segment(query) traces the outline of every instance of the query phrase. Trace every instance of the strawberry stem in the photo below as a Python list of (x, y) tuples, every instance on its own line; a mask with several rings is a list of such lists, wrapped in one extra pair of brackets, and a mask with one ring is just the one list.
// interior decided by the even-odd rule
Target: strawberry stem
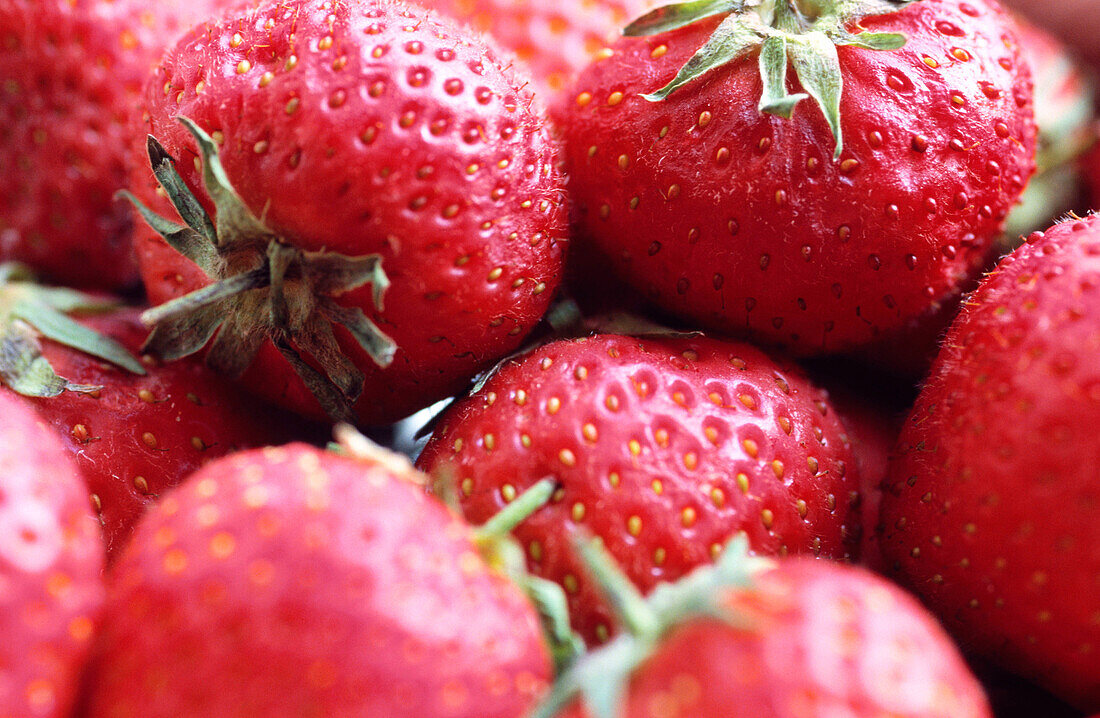
[(556, 482), (550, 478), (544, 478), (525, 491), (475, 531), (479, 544), (486, 543), (507, 535), (525, 520), (548, 503), (557, 487)]

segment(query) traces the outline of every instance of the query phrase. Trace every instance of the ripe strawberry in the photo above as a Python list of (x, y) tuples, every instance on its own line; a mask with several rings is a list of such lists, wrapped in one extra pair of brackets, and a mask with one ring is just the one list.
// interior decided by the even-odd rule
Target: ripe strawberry
[(551, 670), (534, 611), (517, 589), (478, 558), (471, 530), (413, 483), (424, 480), (408, 466), (362, 462), (298, 444), (238, 454), (208, 465), (149, 513), (112, 573), (91, 688), (88, 716), (343, 716), (520, 718), (545, 686)]
[(1096, 142), (1095, 88), (1090, 74), (1079, 65), (1069, 48), (1047, 32), (1021, 18), (1017, 18), (1021, 48), (1032, 69), (1035, 82), (1035, 117), (1038, 130), (1037, 164), (1038, 170), (1021, 199), (1021, 203), (1010, 214), (1001, 243), (1001, 249), (1008, 252), (1020, 245), (1026, 235), (1035, 230), (1044, 228), (1067, 211), (1080, 208), (1080, 159)]
[[(578, 231), (616, 263), (619, 273), (663, 307), (703, 326), (784, 344), (801, 355), (852, 350), (934, 311), (982, 267), (993, 240), (1033, 170), (1034, 142), (1030, 75), (1016, 45), (1010, 20), (993, 0), (899, 2), (818, 0), (774, 3), (697, 2), (656, 10), (628, 27), (628, 36), (582, 73), (572, 93), (559, 99), (554, 114), (564, 133)], [(799, 81), (788, 78), (788, 59)]]
[(537, 2), (533, 0), (429, 0), (421, 4), (467, 23), (477, 30), (489, 35), (503, 47), (513, 52), (529, 69), (538, 94), (549, 98), (572, 82), (577, 74), (615, 39), (619, 31), (632, 18), (657, 5), (657, 0), (568, 0), (552, 3)]
[(419, 459), (419, 466), (436, 475), (454, 477), (463, 514), (476, 524), (486, 521), (517, 495), (543, 477), (553, 476), (561, 487), (553, 502), (516, 527), (515, 537), (526, 549), (530, 572), (561, 584), (567, 591), (574, 627), (589, 640), (605, 640), (609, 632), (609, 614), (595, 587), (587, 580), (569, 544), (572, 531), (581, 525), (601, 537), (641, 589), (647, 591), (712, 559), (731, 535), (744, 531), (756, 551), (765, 554), (803, 553), (844, 558), (855, 552), (859, 479), (842, 423), (821, 393), (795, 367), (778, 363), (749, 345), (701, 338), (640, 339), (606, 335), (550, 344), (503, 365), (478, 391), (448, 412)]
[(102, 578), (103, 552), (101, 539), (76, 470), (54, 435), (39, 425), (34, 413), (9, 397), (0, 396), (0, 636), (0, 715), (30, 718), (63, 718), (70, 715), (79, 678), (91, 648), (93, 632), (103, 597)]
[[(914, 599), (880, 578), (859, 569), (804, 559), (750, 562), (731, 545), (719, 565), (699, 570), (679, 585), (667, 586), (646, 601), (621, 589), (630, 583), (622, 580), (605, 588), (617, 594), (630, 633), (581, 660), (557, 684), (554, 691), (531, 718), (650, 718), (657, 715), (673, 718), (802, 718), (806, 716), (843, 716), (851, 718), (991, 718), (981, 687), (943, 631)], [(584, 701), (565, 706), (579, 692)]]
[[(55, 397), (30, 399), (42, 419), (62, 436), (83, 477), (103, 527), (109, 558), (113, 558), (127, 544), (137, 520), (162, 494), (209, 461), (241, 449), (278, 443), (315, 432), (300, 419), (270, 408), (213, 374), (194, 358), (162, 365), (146, 355), (142, 361), (148, 374), (137, 376), (55, 342), (45, 341), (41, 351), (57, 372), (80, 384), (98, 388), (93, 392), (67, 391)], [(127, 350), (138, 353), (147, 333), (139, 319), (139, 311), (130, 309), (80, 320), (85, 326), (119, 342)]]
[(900, 580), (913, 587), (965, 645), (1014, 671), (1037, 680), (1058, 695), (1087, 709), (1100, 707), (1100, 662), (1093, 659), (1100, 644), (1100, 524), (1087, 518), (1100, 502), (1100, 443), (1094, 429), (1100, 422), (1100, 370), (1095, 359), (1100, 347), (1100, 217), (1064, 223), (1030, 237), (1027, 244), (1005, 259), (972, 296), (948, 335), (943, 350), (902, 433), (882, 502), (882, 552)]
[[(148, 347), (170, 359), (198, 351), (218, 332), (206, 361), (230, 376), (242, 376), (252, 389), (299, 412), (376, 424), (390, 422), (458, 390), (475, 372), (516, 347), (544, 313), (561, 276), (565, 224), (562, 180), (556, 168), (556, 149), (528, 90), (480, 39), (390, 0), (292, 0), (243, 9), (184, 37), (167, 57), (146, 91), (147, 130), (159, 140), (148, 145), (155, 172), (191, 228), (169, 225), (147, 214), (172, 241), (144, 232), (136, 247), (152, 301), (176, 300), (147, 317), (158, 324)], [(164, 208), (147, 171), (134, 181), (136, 195), (148, 205)], [(217, 209), (217, 225), (199, 208), (192, 191), (207, 210)]]
[(131, 221), (126, 208), (113, 201), (113, 194), (126, 184), (125, 158), (134, 110), (146, 77), (166, 44), (184, 29), (222, 4), (221, 0), (159, 0), (154, 4), (141, 0), (0, 0), (0, 183), (0, 260), (20, 260), (61, 281), (112, 288), (136, 284), (138, 278), (131, 247)]

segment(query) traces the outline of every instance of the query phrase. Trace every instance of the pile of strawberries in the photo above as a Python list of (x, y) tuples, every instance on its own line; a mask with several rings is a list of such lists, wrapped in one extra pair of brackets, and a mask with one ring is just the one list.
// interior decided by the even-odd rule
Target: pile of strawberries
[(1100, 164), (1091, 80), (1058, 41), (988, 0), (420, 0), (0, 0), (0, 716), (117, 718), (370, 716), (376, 718), (1082, 718), (1100, 706), (1100, 218), (1084, 211), (1100, 203)]

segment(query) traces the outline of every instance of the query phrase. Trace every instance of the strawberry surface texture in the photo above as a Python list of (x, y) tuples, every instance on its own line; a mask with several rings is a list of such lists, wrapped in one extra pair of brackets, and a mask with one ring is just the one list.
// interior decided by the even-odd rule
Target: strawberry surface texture
[[(618, 272), (662, 308), (699, 325), (783, 345), (802, 356), (848, 351), (885, 337), (904, 344), (908, 327), (933, 314), (981, 269), (1006, 216), (1032, 174), (1035, 139), (1031, 76), (1018, 48), (1012, 20), (992, 1), (924, 0), (920, 2), (813, 3), (837, 11), (830, 26), (802, 15), (760, 32), (756, 9), (736, 3), (695, 3), (699, 21), (653, 35), (624, 37), (581, 73), (572, 91), (559, 96), (552, 113), (564, 136), (578, 242), (593, 243), (613, 262)], [(693, 54), (710, 50), (712, 70), (681, 83)], [(636, 35), (672, 24), (655, 15), (638, 27)], [(853, 19), (840, 11), (857, 5), (870, 9)], [(804, 82), (789, 81), (794, 96), (785, 91), (789, 66)], [(824, 99), (793, 104), (808, 93)], [(727, 13), (721, 23), (706, 14)]]
[(823, 391), (813, 386), (796, 367), (773, 359), (749, 345), (700, 337), (643, 339), (602, 334), (591, 338), (552, 343), (505, 363), (478, 391), (447, 413), (418, 461), (421, 467), (455, 482), (461, 507), (469, 521), (483, 523), (533, 483), (549, 475), (561, 486), (552, 503), (518, 526), (514, 535), (525, 547), (530, 571), (560, 583), (566, 590), (575, 627), (589, 640), (604, 641), (614, 627), (598, 588), (589, 581), (571, 546), (573, 532), (584, 529), (600, 537), (631, 579), (645, 591), (712, 560), (732, 534), (744, 532), (757, 553), (852, 558), (857, 548), (859, 525), (859, 475), (845, 427)]
[[(29, 399), (42, 421), (57, 432), (84, 479), (104, 532), (109, 557), (118, 554), (128, 541), (136, 521), (158, 497), (207, 462), (233, 452), (318, 432), (295, 416), (268, 407), (204, 368), (199, 361), (187, 360), (164, 364), (144, 356), (145, 376), (138, 376), (56, 343), (45, 342), (42, 355), (66, 379), (97, 389), (87, 392), (68, 391), (54, 397)], [(82, 319), (84, 325), (116, 340), (129, 351), (138, 353), (147, 332), (134, 309)]]
[(1100, 706), (1100, 663), (1094, 658), (1100, 639), (1097, 596), (1100, 579), (1100, 528), (1091, 518), (1100, 502), (1100, 445), (1094, 428), (1100, 423), (1100, 371), (1096, 362), (1100, 339), (1100, 219), (1071, 220), (1030, 236), (1026, 244), (1003, 260), (971, 298), (945, 340), (943, 350), (903, 430), (883, 496), (881, 550), (894, 575), (922, 596), (964, 645), (1021, 674), (1030, 676), (1067, 700), (1089, 710)]
[(55, 436), (41, 424), (33, 412), (8, 396), (0, 396), (0, 636), (0, 715), (27, 718), (63, 718), (71, 713), (81, 672), (90, 653), (104, 591), (101, 574), (104, 560), (101, 536), (77, 470)]
[[(199, 174), (195, 135), (177, 121), (185, 117), (206, 133), (239, 197), (217, 209), (217, 255), (182, 255), (146, 228), (135, 242), (145, 285), (154, 304), (175, 298), (211, 282), (271, 264), (273, 302), (286, 302), (285, 314), (268, 310), (247, 290), (194, 320), (203, 326), (185, 347), (163, 346), (155, 353), (170, 356), (197, 351), (224, 320), (208, 361), (230, 375), (241, 375), (253, 390), (296, 411), (371, 424), (388, 423), (461, 389), (475, 372), (517, 347), (546, 310), (561, 278), (566, 224), (563, 182), (557, 167), (557, 148), (524, 78), (481, 39), (427, 11), (383, 0), (334, 3), (314, 0), (260, 4), (195, 29), (174, 47), (147, 87), (145, 130), (160, 142), (186, 187), (215, 211), (206, 193), (210, 179)], [(132, 179), (137, 198), (166, 216), (174, 216), (147, 167)], [(184, 319), (162, 325), (156, 345), (178, 341)], [(265, 247), (292, 256), (288, 269), (265, 257)], [(232, 219), (250, 211), (255, 215), (243, 229)], [(208, 258), (205, 274), (190, 259)], [(134, 157), (146, 156), (147, 144), (143, 138)]]
[(133, 543), (113, 569), (90, 689), (88, 716), (343, 716), (521, 718), (548, 681), (550, 666), (533, 608), (513, 585), (480, 561), (471, 531), (420, 488), (424, 480), (406, 461), (404, 469), (341, 457), (300, 444), (242, 453), (208, 465), (153, 509), (139, 527)]
[(166, 45), (190, 26), (227, 2), (220, 0), (160, 0), (151, 4), (140, 0), (3, 0), (0, 4), (0, 174), (0, 260), (19, 260), (58, 281), (109, 288), (139, 283), (131, 245), (132, 222), (126, 207), (113, 199), (113, 194), (127, 184), (125, 161), (143, 85)]

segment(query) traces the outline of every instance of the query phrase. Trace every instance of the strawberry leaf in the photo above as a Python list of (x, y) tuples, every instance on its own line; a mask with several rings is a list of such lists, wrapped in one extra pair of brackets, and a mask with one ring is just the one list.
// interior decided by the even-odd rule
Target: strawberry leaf
[(693, 1), (672, 4), (659, 7), (645, 14), (629, 24), (623, 31), (624, 36), (650, 36), (677, 29), (694, 23), (711, 16), (743, 11), (744, 5), (743, 0), (691, 0)]
[(839, 159), (844, 145), (840, 123), (840, 101), (842, 92), (843, 80), (836, 47), (828, 36), (820, 32), (811, 32), (793, 39), (790, 48), (791, 60), (797, 75), (803, 87), (819, 106), (830, 128), (835, 139), (834, 159)]
[(758, 44), (761, 37), (758, 30), (742, 21), (739, 16), (730, 16), (721, 23), (704, 46), (698, 50), (678, 72), (671, 82), (654, 93), (643, 95), (645, 99), (656, 102), (664, 99), (681, 87), (713, 70), (741, 57), (748, 49)]
[(372, 306), (380, 312), (389, 282), (378, 255), (351, 257), (336, 253), (303, 251), (265, 226), (243, 202), (228, 179), (212, 137), (186, 117), (179, 119), (199, 146), (205, 188), (217, 210), (213, 221), (176, 171), (175, 162), (153, 137), (147, 142), (152, 170), (187, 226), (162, 219), (129, 195), (124, 195), (169, 245), (202, 268), (214, 282), (143, 313), (142, 320), (154, 327), (144, 347), (166, 359), (176, 359), (201, 351), (213, 339), (205, 363), (233, 377), (242, 376), (265, 341), (271, 340), (333, 420), (353, 420), (352, 407), (362, 393), (366, 376), (352, 360), (344, 354), (332, 325), (342, 325), (378, 366), (389, 366), (398, 347), (359, 307), (342, 307), (333, 298), (370, 284)]
[(786, 85), (788, 68), (787, 41), (783, 35), (775, 35), (764, 40), (759, 59), (761, 76), (763, 80), (763, 90), (758, 109), (763, 112), (789, 119), (794, 108), (800, 101), (807, 98), (808, 94), (800, 93), (794, 95), (788, 94)]

